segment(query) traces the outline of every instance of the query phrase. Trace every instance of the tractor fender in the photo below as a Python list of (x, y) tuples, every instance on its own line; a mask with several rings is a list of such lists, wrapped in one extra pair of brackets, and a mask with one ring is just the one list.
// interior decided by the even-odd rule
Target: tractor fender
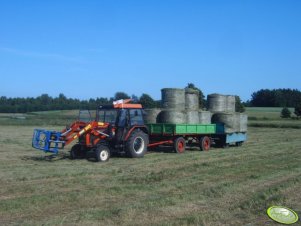
[(127, 141), (132, 133), (132, 132), (136, 130), (140, 130), (147, 134), (148, 136), (148, 128), (145, 126), (134, 126), (127, 132), (127, 136), (126, 134), (124, 141)]

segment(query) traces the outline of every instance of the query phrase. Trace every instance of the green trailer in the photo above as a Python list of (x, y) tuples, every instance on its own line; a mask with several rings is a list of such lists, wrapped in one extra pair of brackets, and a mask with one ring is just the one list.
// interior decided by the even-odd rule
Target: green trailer
[(212, 145), (219, 147), (226, 147), (231, 144), (235, 144), (239, 147), (247, 138), (246, 133), (239, 132), (231, 133), (225, 133), (224, 126), (223, 124), (171, 124), (158, 123), (154, 124), (147, 124), (149, 137), (149, 147), (154, 147), (160, 145), (173, 145), (174, 149), (177, 153), (182, 153), (186, 150), (186, 145), (193, 146), (198, 146), (203, 150), (208, 151)]
[(178, 135), (201, 134), (215, 134), (217, 131), (217, 124), (170, 124), (159, 123), (155, 124), (147, 124), (149, 130), (149, 134), (152, 135), (159, 135), (163, 136), (170, 135), (174, 135), (172, 136)]
[(154, 124), (147, 124), (149, 135), (149, 147), (152, 147), (160, 145), (165, 145), (167, 144), (172, 145), (177, 153), (184, 153), (187, 144), (196, 146), (195, 145), (199, 146), (203, 150), (208, 151), (213, 143), (214, 135), (216, 135), (220, 129), (218, 124), (171, 124), (158, 123)]

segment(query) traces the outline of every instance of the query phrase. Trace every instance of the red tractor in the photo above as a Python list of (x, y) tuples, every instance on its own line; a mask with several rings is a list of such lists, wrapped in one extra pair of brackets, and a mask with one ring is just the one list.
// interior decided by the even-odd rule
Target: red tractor
[(99, 107), (96, 112), (96, 119), (90, 122), (76, 121), (69, 127), (60, 132), (35, 129), (32, 142), (33, 147), (47, 152), (58, 153), (58, 149), (62, 149), (66, 145), (77, 139), (79, 141), (71, 148), (70, 157), (74, 159), (86, 156), (89, 153), (93, 153), (96, 161), (103, 162), (108, 161), (112, 152), (124, 152), (130, 157), (136, 158), (143, 157), (146, 152), (149, 141), (148, 132), (143, 119), (143, 110), (141, 104), (134, 104), (128, 103), (132, 100), (128, 99), (114, 102), (113, 105)]

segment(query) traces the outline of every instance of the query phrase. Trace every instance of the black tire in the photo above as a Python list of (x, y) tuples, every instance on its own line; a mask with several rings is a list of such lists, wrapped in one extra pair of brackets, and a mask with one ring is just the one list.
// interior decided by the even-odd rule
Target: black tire
[(73, 159), (79, 159), (84, 157), (84, 150), (83, 152), (82, 148), (80, 144), (76, 144), (71, 148), (70, 153), (70, 158)]
[(146, 135), (143, 131), (137, 130), (135, 131), (133, 131), (126, 143), (126, 152), (129, 157), (136, 158), (140, 158), (144, 156), (147, 150), (147, 147), (149, 143), (149, 139), (147, 133)]
[(200, 140), (200, 147), (202, 151), (209, 151), (211, 146), (211, 139), (207, 136), (203, 136), (205, 137), (201, 137)]
[(238, 147), (242, 146), (243, 142), (241, 141), (242, 142), (237, 142), (234, 144)]
[(110, 156), (110, 151), (108, 147), (104, 145), (99, 145), (95, 150), (95, 157), (97, 162), (107, 162), (109, 160)]
[(230, 147), (229, 143), (224, 143), (222, 147), (225, 149), (228, 149)]
[(180, 154), (185, 152), (186, 148), (186, 141), (183, 137), (179, 137), (175, 139), (174, 142), (174, 148), (175, 152)]

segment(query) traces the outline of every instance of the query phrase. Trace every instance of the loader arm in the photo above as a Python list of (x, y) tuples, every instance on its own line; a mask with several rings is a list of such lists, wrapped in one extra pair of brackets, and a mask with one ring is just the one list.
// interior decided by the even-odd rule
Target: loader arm
[[(89, 123), (85, 123), (80, 121), (75, 121), (70, 127), (65, 129), (60, 132), (39, 129), (35, 129), (32, 140), (32, 146), (37, 149), (42, 150), (45, 152), (51, 152), (57, 154), (59, 149), (63, 149), (64, 147), (80, 137), (86, 134), (88, 139), (91, 133), (99, 138), (97, 140), (104, 139), (110, 135), (107, 134), (101, 131), (107, 129), (110, 123), (105, 123), (94, 121)], [(88, 146), (91, 140), (86, 139), (87, 144)]]

